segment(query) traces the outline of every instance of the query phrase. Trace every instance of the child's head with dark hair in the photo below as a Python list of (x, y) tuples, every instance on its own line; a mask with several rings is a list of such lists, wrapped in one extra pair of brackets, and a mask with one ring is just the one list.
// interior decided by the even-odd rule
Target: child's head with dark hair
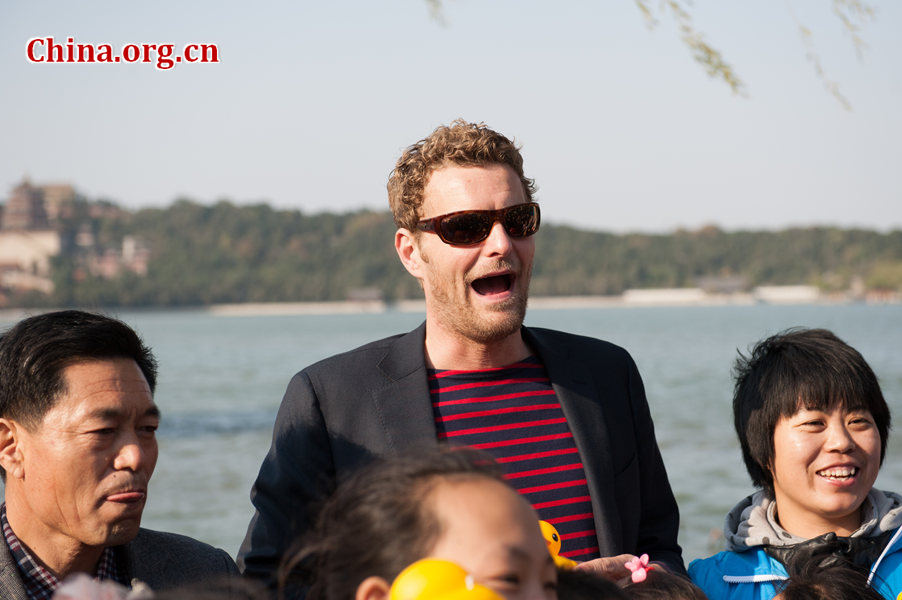
[(615, 583), (599, 576), (575, 569), (559, 569), (558, 574), (558, 600), (628, 600), (626, 593)]
[(390, 584), (406, 566), (426, 557), (452, 561), (465, 569), (478, 582), (513, 600), (526, 596), (553, 599), (556, 582), (556, 569), (539, 529), (538, 518), (529, 503), (506, 483), (489, 456), (470, 450), (456, 449), (440, 451), (428, 451), (383, 461), (364, 468), (342, 483), (324, 506), (311, 533), (297, 553), (287, 555), (279, 574), (281, 588), (290, 590), (297, 586), (309, 586), (308, 600), (350, 600), (359, 595), (375, 599), (387, 598)]
[(661, 568), (654, 568), (648, 571), (644, 581), (627, 585), (624, 589), (628, 598), (636, 600), (708, 600), (704, 592), (697, 586), (685, 577), (673, 574)]
[(774, 599), (791, 600), (881, 600), (883, 596), (867, 584), (867, 577), (862, 571), (848, 566), (835, 566), (824, 568), (819, 568), (812, 562), (809, 567), (791, 576)]

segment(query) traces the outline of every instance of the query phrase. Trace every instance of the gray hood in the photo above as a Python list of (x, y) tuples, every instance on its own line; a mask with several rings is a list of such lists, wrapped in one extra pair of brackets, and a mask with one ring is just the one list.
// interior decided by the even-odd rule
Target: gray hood
[[(776, 518), (776, 503), (763, 491), (758, 491), (739, 502), (727, 515), (724, 527), (724, 535), (728, 551), (740, 552), (756, 546), (788, 546), (807, 541), (788, 532), (779, 525)], [(872, 489), (863, 503), (863, 520), (861, 526), (849, 537), (875, 537), (899, 527), (902, 523), (902, 498), (899, 494)]]

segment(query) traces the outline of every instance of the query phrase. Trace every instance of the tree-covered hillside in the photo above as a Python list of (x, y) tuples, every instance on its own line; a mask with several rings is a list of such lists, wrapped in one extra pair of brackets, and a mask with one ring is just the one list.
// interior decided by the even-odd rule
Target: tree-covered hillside
[[(377, 288), (386, 300), (420, 297), (419, 286), (401, 267), (393, 248), (394, 225), (388, 212), (361, 211), (345, 214), (307, 215), (295, 210), (278, 210), (266, 205), (238, 206), (225, 201), (208, 206), (181, 199), (170, 206), (95, 217), (67, 225), (67, 251), (55, 261), (54, 274), (56, 290), (52, 298), (30, 300), (53, 305), (110, 306), (179, 306), (234, 302), (345, 300), (356, 290)], [(532, 289), (534, 295), (618, 294), (629, 288), (696, 286), (702, 277), (739, 278), (747, 285), (812, 283), (828, 290), (847, 289), (855, 277), (871, 288), (899, 290), (902, 285), (902, 231), (882, 232), (826, 228), (725, 232), (713, 227), (667, 234), (616, 234), (587, 231), (545, 223), (537, 236), (537, 252)], [(146, 276), (127, 271), (107, 279), (87, 271), (74, 239), (88, 230), (99, 247), (119, 248), (125, 235), (138, 240), (149, 252)]]

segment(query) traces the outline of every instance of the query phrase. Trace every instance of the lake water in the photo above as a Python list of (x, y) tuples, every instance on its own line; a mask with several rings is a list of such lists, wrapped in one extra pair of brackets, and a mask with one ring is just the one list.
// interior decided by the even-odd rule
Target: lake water
[[(294, 373), (314, 361), (381, 337), (415, 328), (424, 316), (413, 313), (281, 316), (216, 316), (196, 311), (123, 312), (117, 315), (137, 329), (155, 352), (161, 367), (156, 399), (164, 414), (159, 434), (160, 454), (143, 522), (146, 527), (183, 533), (236, 553), (253, 511), (247, 495), (270, 442), (272, 424), (285, 386)], [(706, 307), (614, 307), (572, 310), (529, 310), (527, 325), (543, 326), (601, 338), (626, 347), (635, 358), (644, 379), (660, 446), (682, 515), (680, 538), (686, 561), (720, 550), (718, 538), (724, 514), (735, 502), (752, 491), (733, 432), (730, 410), (732, 386), (730, 371), (737, 349), (745, 350), (756, 340), (791, 326), (826, 327), (860, 350), (876, 372), (895, 416), (902, 414), (902, 305), (836, 305), (790, 306), (753, 305)], [(877, 487), (902, 491), (902, 441), (892, 437)]]

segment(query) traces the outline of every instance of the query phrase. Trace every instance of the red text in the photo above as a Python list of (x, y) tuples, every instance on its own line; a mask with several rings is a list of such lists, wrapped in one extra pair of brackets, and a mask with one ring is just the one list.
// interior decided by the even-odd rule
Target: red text
[(176, 44), (161, 44), (142, 43), (138, 44), (125, 44), (117, 52), (110, 43), (76, 43), (72, 37), (68, 37), (65, 43), (59, 43), (52, 37), (42, 37), (29, 39), (26, 46), (26, 56), (28, 61), (36, 63), (154, 63), (155, 68), (162, 70), (170, 69), (178, 63), (219, 63), (218, 48), (217, 44), (206, 44), (190, 43), (183, 46), (176, 53)]

